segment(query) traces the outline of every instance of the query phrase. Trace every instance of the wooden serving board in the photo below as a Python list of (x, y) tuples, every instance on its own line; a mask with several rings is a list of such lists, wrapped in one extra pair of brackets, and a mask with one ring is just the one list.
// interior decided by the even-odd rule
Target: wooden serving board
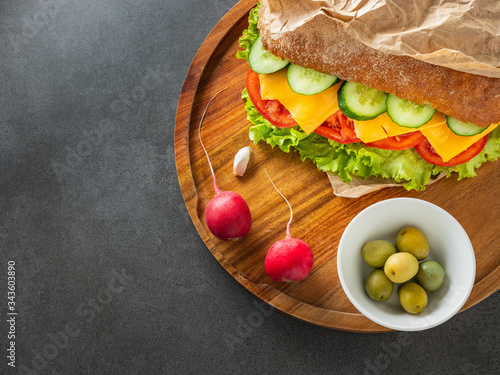
[[(246, 62), (235, 57), (241, 32), (247, 27), (248, 12), (256, 3), (252, 0), (242, 0), (225, 15), (210, 33), (198, 51), (187, 74), (178, 103), (175, 128), (175, 153), (178, 176), (182, 193), (191, 218), (199, 234), (215, 258), (235, 279), (256, 296), (285, 313), (307, 322), (334, 329), (362, 332), (382, 332), (390, 330), (369, 320), (356, 310), (344, 293), (338, 278), (336, 258), (338, 244), (345, 227), (360, 211), (377, 202), (394, 197), (416, 197), (438, 205), (453, 215), (462, 225), (470, 237), (475, 250), (477, 266), (475, 284), (468, 300), (462, 310), (469, 308), (500, 288), (500, 239), (499, 233), (500, 201), (500, 162), (488, 162), (479, 169), (477, 177), (457, 182), (455, 176), (438, 181), (423, 192), (409, 192), (401, 188), (389, 188), (355, 199), (335, 197), (325, 172), (321, 172), (310, 162), (301, 162), (297, 152), (287, 154), (262, 142), (255, 146), (248, 138), (248, 122), (241, 95), (248, 66)], [(198, 137), (198, 127), (203, 112), (210, 98), (222, 88), (228, 88), (218, 95), (209, 108), (202, 129), (202, 137), (211, 159), (220, 189), (236, 191), (246, 199), (252, 212), (252, 228), (247, 236), (235, 242), (221, 242), (209, 232), (204, 219), (204, 207), (214, 195), (213, 184), (209, 167)], [(265, 167), (276, 185), (289, 200), (294, 210), (294, 219), (291, 225), (292, 236), (305, 240), (313, 249), (315, 260), (312, 272), (304, 281), (286, 284), (272, 281), (265, 273), (264, 261), (267, 250), (276, 241), (284, 238), (286, 224), (289, 219), (289, 208), (272, 186), (264, 172)], [(253, 152), (245, 177), (234, 177), (232, 170), (233, 158), (237, 151), (244, 146), (251, 146)]]

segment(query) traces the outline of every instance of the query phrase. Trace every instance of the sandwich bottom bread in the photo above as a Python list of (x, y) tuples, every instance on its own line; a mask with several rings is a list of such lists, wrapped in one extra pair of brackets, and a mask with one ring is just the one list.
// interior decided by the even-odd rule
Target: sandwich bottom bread
[[(387, 181), (387, 187), (399, 182), (408, 190), (422, 190), (437, 178), (458, 173), (457, 180), (476, 175), (475, 170), (488, 161), (495, 161), (500, 155), (500, 128), (498, 123), (482, 127), (457, 120), (426, 105), (420, 105), (362, 85), (299, 67), (284, 60), (267, 55), (262, 43), (258, 26), (259, 16), (259, 3), (249, 14), (249, 25), (240, 39), (237, 57), (249, 61), (249, 69), (245, 80), (246, 86), (242, 94), (248, 119), (252, 124), (249, 129), (249, 138), (256, 143), (263, 141), (288, 153), (293, 150), (299, 153), (302, 161), (311, 160), (320, 170), (336, 176), (345, 183), (376, 179)], [(320, 84), (307, 84), (307, 77), (312, 74)], [(368, 99), (372, 105), (367, 106), (362, 103)]]

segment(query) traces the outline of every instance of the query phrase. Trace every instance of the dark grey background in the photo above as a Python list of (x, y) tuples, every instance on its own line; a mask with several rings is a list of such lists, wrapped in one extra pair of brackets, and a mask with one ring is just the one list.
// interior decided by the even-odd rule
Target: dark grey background
[[(492, 374), (500, 370), (499, 292), (435, 329), (418, 333), (356, 334), (326, 329), (307, 324), (266, 307), (228, 275), (202, 243), (187, 214), (177, 180), (174, 157), (174, 124), (176, 107), (182, 84), (192, 58), (215, 23), (235, 4), (236, 0), (34, 0), (0, 2), (0, 246), (1, 346), (0, 374), (47, 374), (327, 374), (382, 374)], [(16, 370), (7, 365), (7, 264), (9, 260), (17, 262)]]

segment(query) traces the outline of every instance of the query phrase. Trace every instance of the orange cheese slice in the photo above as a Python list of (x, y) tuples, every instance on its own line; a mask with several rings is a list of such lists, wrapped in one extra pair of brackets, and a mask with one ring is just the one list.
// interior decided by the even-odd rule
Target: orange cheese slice
[(500, 125), (500, 123), (491, 125), (485, 129), (482, 133), (472, 136), (459, 136), (452, 132), (448, 127), (446, 123), (437, 126), (422, 130), (422, 132), (436, 152), (440, 155), (444, 162), (448, 161), (462, 152), (483, 137), (491, 132)]
[(383, 113), (374, 119), (366, 121), (355, 121), (355, 128), (358, 136), (364, 143), (368, 143), (394, 136), (406, 134), (440, 125), (446, 122), (446, 116), (440, 112), (436, 112), (429, 122), (418, 128), (409, 128), (400, 126), (393, 122), (387, 113)]
[(372, 120), (364, 121), (354, 121), (355, 131), (359, 139), (364, 143), (368, 143), (387, 138), (388, 136), (387, 131), (383, 128), (384, 119), (378, 119), (386, 114), (383, 114)]
[(387, 132), (389, 137), (400, 135), (407, 134), (412, 132), (419, 131), (426, 129), (446, 123), (446, 116), (439, 112), (435, 112), (434, 116), (425, 124), (418, 128), (411, 128), (403, 127), (393, 122), (387, 114), (388, 113), (384, 113), (390, 121), (387, 121), (382, 125)]
[(278, 99), (292, 115), (297, 123), (306, 134), (309, 134), (322, 124), (326, 119), (339, 110), (337, 99), (337, 91), (342, 83), (339, 83), (318, 94), (312, 95), (301, 95), (292, 91), (287, 82), (286, 73), (286, 68), (275, 73), (264, 75), (259, 75), (261, 90), (261, 95), (264, 100)]

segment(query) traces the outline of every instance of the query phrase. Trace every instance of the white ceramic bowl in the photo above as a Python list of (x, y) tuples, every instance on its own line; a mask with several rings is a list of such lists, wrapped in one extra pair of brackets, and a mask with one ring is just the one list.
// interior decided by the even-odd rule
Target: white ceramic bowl
[[(475, 277), (475, 258), (473, 248), (467, 233), (456, 219), (443, 209), (424, 200), (409, 198), (395, 198), (379, 202), (367, 208), (358, 214), (345, 229), (339, 244), (337, 259), (338, 274), (345, 293), (354, 306), (369, 319), (387, 328), (403, 331), (417, 331), (434, 327), (446, 321), (456, 314), (464, 304), (469, 296), (473, 286)], [(361, 253), (362, 245), (371, 240), (382, 239), (393, 243), (399, 230), (408, 226), (417, 227), (427, 236), (430, 249), (428, 259), (437, 261), (443, 266), (446, 276), (442, 287), (436, 291), (428, 294), (428, 305), (424, 311), (415, 315), (405, 312), (398, 302), (397, 287), (401, 284), (396, 284), (392, 296), (385, 302), (374, 301), (368, 297), (364, 289), (364, 280), (373, 269), (365, 263)]]

